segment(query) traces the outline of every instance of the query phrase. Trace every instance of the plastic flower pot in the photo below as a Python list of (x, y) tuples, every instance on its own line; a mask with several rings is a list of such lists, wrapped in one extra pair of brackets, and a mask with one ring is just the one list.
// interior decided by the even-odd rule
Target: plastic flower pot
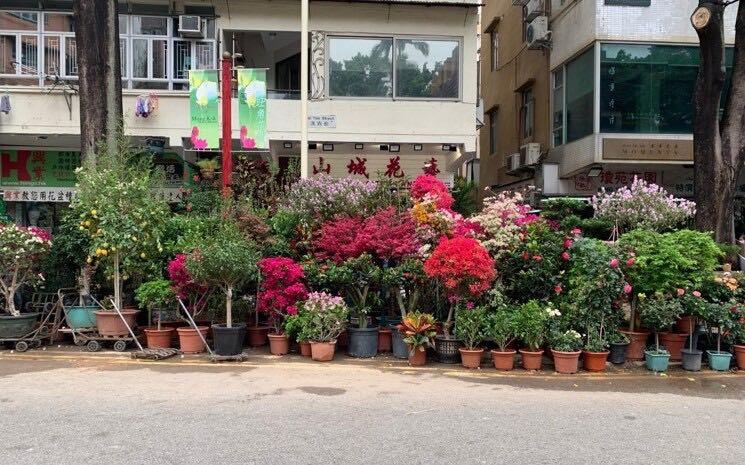
[(511, 371), (514, 367), (514, 357), (517, 352), (514, 350), (503, 351), (493, 350), (491, 352), (492, 357), (492, 361), (494, 365), (495, 369), (502, 371)]
[(684, 370), (691, 371), (700, 371), (702, 363), (702, 356), (703, 352), (699, 350), (683, 349), (682, 352), (682, 366)]
[[(190, 327), (180, 327), (175, 330), (178, 332), (180, 348), (181, 352), (185, 354), (195, 354), (203, 352), (205, 350), (205, 346), (196, 330)], [(197, 328), (204, 338), (208, 334), (209, 328), (205, 326), (198, 326)]]
[(175, 328), (167, 328), (157, 329), (157, 327), (148, 327), (143, 329), (146, 336), (147, 347), (152, 349), (165, 348), (170, 348), (172, 344), (173, 336), (175, 332)]
[(668, 352), (660, 350), (659, 352), (655, 351), (644, 351), (646, 365), (649, 370), (655, 372), (663, 372), (668, 369), (670, 356)]
[(606, 363), (609, 357), (610, 351), (599, 352), (595, 352), (583, 351), (583, 368), (587, 371), (596, 372), (600, 372), (605, 371), (606, 367)]
[(378, 334), (378, 353), (391, 352), (392, 350), (392, 332), (390, 328), (386, 327), (380, 327)]
[(246, 324), (234, 324), (229, 329), (226, 325), (220, 324), (212, 325), (212, 329), (214, 342), (214, 351), (217, 355), (224, 356), (232, 356), (241, 354), (243, 351), (243, 347), (246, 334)]
[(247, 329), (248, 338), (248, 342), (251, 347), (260, 347), (266, 345), (268, 341), (268, 334), (271, 329), (267, 326), (249, 326)]
[(728, 352), (718, 351), (707, 351), (710, 369), (717, 371), (727, 371), (730, 369), (730, 365), (732, 357), (732, 354)]
[(426, 364), (427, 356), (426, 350), (418, 349), (411, 351), (411, 346), (407, 345), (408, 357), (408, 362), (410, 366), (422, 366)]
[(5, 338), (9, 339), (20, 338), (25, 336), (33, 331), (40, 314), (38, 313), (33, 313), (31, 314), (23, 314), (19, 316), (4, 315), (0, 316), (0, 338)]
[(464, 348), (458, 348), (461, 355), (461, 362), (463, 367), (471, 369), (476, 369), (480, 367), (484, 349), (479, 349), (471, 350)]
[(288, 337), (284, 334), (276, 334), (272, 333), (268, 334), (270, 349), (270, 353), (273, 355), (279, 355), (277, 356), (285, 355), (289, 353), (289, 341)]
[(461, 346), (461, 342), (454, 338), (448, 338), (444, 336), (437, 336), (435, 340), (435, 346), (439, 362), (446, 364), (455, 364), (460, 363), (461, 356), (459, 350)]
[(300, 355), (306, 357), (310, 357), (311, 355), (311, 343), (309, 342), (300, 342), (298, 343), (299, 347)]
[(407, 359), (409, 355), (408, 345), (403, 341), (403, 336), (397, 328), (394, 326), (391, 327), (392, 335), (392, 353), (395, 358), (403, 359)]
[(695, 330), (696, 320), (696, 316), (685, 315), (687, 316), (681, 316), (676, 323), (676, 327), (675, 328), (677, 333), (686, 334), (691, 334)]
[(670, 354), (670, 361), (681, 361), (681, 351), (685, 346), (686, 341), (688, 337), (688, 333), (676, 333), (664, 332), (660, 334), (660, 339), (661, 343)]
[(335, 353), (336, 341), (330, 342), (311, 342), (311, 358), (316, 361), (325, 362), (332, 361)]
[(736, 360), (737, 365), (739, 370), (745, 370), (745, 345), (734, 345)]
[(626, 362), (626, 355), (629, 343), (611, 343), (610, 348), (609, 361), (614, 364), (622, 364)]
[(521, 355), (521, 359), (522, 367), (526, 370), (541, 370), (543, 350), (535, 351), (531, 351), (522, 349), (518, 351)]
[(69, 328), (74, 329), (92, 328), (96, 326), (96, 317), (95, 312), (99, 310), (99, 307), (95, 306), (74, 306), (68, 308), (66, 314), (66, 321)]
[(571, 352), (567, 352), (552, 350), (555, 372), (562, 374), (575, 374), (578, 370), (579, 362), (579, 358), (581, 354), (581, 351)]
[[(97, 332), (102, 336), (111, 337), (129, 337), (129, 331), (120, 317), (115, 311), (95, 311), (96, 321)], [(132, 330), (137, 326), (136, 321), (136, 317), (140, 310), (125, 308), (120, 312)]]
[(349, 345), (347, 349), (348, 356), (362, 358), (371, 358), (377, 356), (378, 342), (378, 327), (366, 328), (357, 328), (351, 327), (347, 330), (349, 333)]
[(643, 331), (639, 331), (621, 330), (621, 332), (629, 337), (630, 342), (626, 352), (626, 357), (628, 360), (637, 361), (645, 359), (645, 354), (646, 342), (650, 333)]

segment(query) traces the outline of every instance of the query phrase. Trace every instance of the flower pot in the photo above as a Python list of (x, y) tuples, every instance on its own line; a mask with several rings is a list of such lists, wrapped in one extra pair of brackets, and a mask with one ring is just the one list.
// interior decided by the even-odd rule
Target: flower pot
[(68, 328), (75, 329), (92, 328), (96, 327), (96, 317), (95, 312), (99, 310), (100, 307), (96, 306), (75, 306), (67, 308), (65, 316)]
[[(130, 337), (129, 331), (120, 317), (115, 311), (95, 311), (96, 321), (96, 325), (98, 332), (101, 336), (114, 337)], [(121, 313), (130, 328), (134, 329), (136, 326), (136, 317), (140, 310), (126, 308), (121, 310)]]
[(269, 333), (268, 335), (270, 350), (271, 355), (279, 355), (277, 356), (285, 355), (289, 353), (289, 338), (284, 334)]
[(409, 356), (409, 351), (408, 346), (403, 340), (403, 336), (395, 326), (391, 327), (392, 335), (392, 353), (395, 358), (403, 359), (407, 359)]
[(683, 349), (682, 352), (682, 366), (685, 370), (690, 371), (700, 371), (702, 363), (702, 356), (703, 352), (699, 350)]
[(247, 328), (248, 342), (250, 347), (260, 347), (266, 345), (268, 341), (268, 334), (271, 327), (265, 326), (248, 326)]
[(458, 348), (461, 355), (461, 361), (462, 365), (466, 368), (472, 369), (476, 369), (480, 367), (484, 349), (479, 349), (471, 350), (464, 348)]
[(521, 355), (521, 361), (522, 367), (526, 370), (540, 370), (542, 363), (542, 358), (543, 350), (535, 351), (531, 351), (522, 349), (518, 351)]
[(347, 351), (349, 356), (361, 358), (371, 358), (377, 356), (378, 342), (378, 327), (366, 328), (359, 328), (351, 327), (347, 329), (349, 336), (349, 345)]
[(459, 363), (461, 358), (459, 350), (461, 346), (461, 342), (456, 339), (446, 337), (443, 335), (435, 337), (435, 346), (438, 357), (438, 361), (441, 363), (450, 364), (454, 364)]
[(411, 351), (411, 346), (407, 345), (408, 361), (410, 366), (422, 366), (426, 364), (427, 356), (426, 349), (422, 348)]
[(309, 342), (299, 342), (299, 345), (300, 355), (306, 357), (310, 357), (311, 355), (311, 343)]
[(30, 314), (23, 314), (19, 316), (3, 315), (0, 316), (0, 338), (5, 339), (14, 339), (23, 337), (34, 331), (40, 313), (32, 313)]
[(745, 370), (745, 345), (734, 345), (736, 360), (737, 365), (739, 370)]
[(675, 329), (677, 333), (691, 334), (695, 330), (696, 320), (696, 316), (685, 315), (687, 316), (682, 316), (677, 320)]
[(146, 337), (147, 347), (151, 349), (168, 348), (172, 347), (173, 334), (175, 333), (175, 329), (171, 328), (167, 328), (157, 329), (157, 327), (148, 327), (144, 329)]
[(668, 369), (670, 356), (666, 351), (645, 351), (645, 360), (647, 368), (651, 371), (658, 372), (663, 372)]
[(634, 361), (644, 360), (645, 358), (646, 341), (650, 333), (649, 332), (639, 331), (621, 330), (620, 332), (627, 335), (630, 341), (626, 353), (626, 359)]
[(386, 327), (380, 327), (378, 334), (378, 353), (391, 352), (392, 348), (392, 332), (390, 328)]
[(246, 334), (246, 324), (236, 324), (231, 327), (221, 324), (214, 324), (212, 328), (214, 343), (214, 351), (217, 355), (224, 356), (234, 356), (242, 353)]
[(660, 334), (661, 343), (670, 354), (670, 361), (681, 361), (681, 351), (685, 346), (686, 341), (689, 334), (664, 332)]
[(493, 364), (496, 369), (502, 371), (511, 371), (514, 367), (514, 357), (517, 351), (513, 350), (509, 350), (504, 352), (496, 350), (492, 350), (491, 352)]
[(626, 355), (629, 343), (610, 343), (610, 350), (609, 361), (614, 364), (621, 364), (625, 363), (626, 359)]
[(587, 371), (596, 372), (600, 372), (605, 371), (606, 367), (606, 363), (609, 357), (610, 351), (599, 352), (595, 352), (583, 351), (583, 368)]
[(732, 357), (732, 353), (721, 351), (717, 351), (709, 350), (707, 352), (709, 363), (710, 369), (717, 371), (729, 371)]
[(555, 371), (562, 374), (575, 374), (578, 370), (579, 362), (579, 358), (582, 352), (581, 351), (571, 352), (564, 352), (551, 349), (553, 355)]
[(330, 342), (311, 342), (311, 356), (312, 360), (324, 362), (332, 361), (335, 353), (336, 341)]
[(347, 330), (345, 328), (340, 334), (337, 340), (337, 341), (336, 345), (339, 347), (344, 348), (348, 347), (349, 343), (349, 335)]
[[(185, 354), (195, 354), (203, 352), (205, 348), (204, 344), (197, 331), (190, 327), (182, 327), (176, 329), (179, 337), (180, 351)], [(198, 326), (199, 331), (204, 338), (207, 335), (209, 328), (204, 326)]]

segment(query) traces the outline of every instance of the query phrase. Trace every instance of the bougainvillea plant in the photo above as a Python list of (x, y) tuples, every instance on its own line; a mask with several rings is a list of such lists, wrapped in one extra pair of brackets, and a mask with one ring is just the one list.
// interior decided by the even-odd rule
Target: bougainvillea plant
[(316, 258), (321, 261), (326, 260), (330, 260), (337, 264), (349, 259), (358, 257), (364, 253), (368, 248), (368, 244), (363, 241), (360, 235), (365, 223), (364, 219), (360, 217), (353, 217), (343, 216), (335, 219), (324, 222), (317, 234), (316, 238), (313, 242), (313, 248), (316, 252)]
[(455, 202), (448, 187), (440, 180), (436, 177), (428, 174), (423, 174), (414, 179), (411, 186), (411, 194), (414, 200), (420, 201), (428, 195), (434, 199), (438, 209), (443, 209), (450, 210)]
[(207, 306), (211, 292), (210, 287), (203, 283), (197, 283), (192, 277), (187, 268), (187, 254), (179, 254), (167, 264), (167, 272), (172, 289), (178, 298), (185, 302), (184, 305), (194, 318), (203, 311)]
[(273, 257), (260, 260), (258, 264), (261, 278), (257, 301), (257, 311), (268, 313), (269, 319), (277, 334), (281, 333), (283, 326), (283, 322), (286, 316), (297, 314), (297, 304), (307, 298), (308, 291), (303, 281), (305, 275), (302, 266), (290, 258), (282, 257)]
[(5, 300), (5, 311), (13, 316), (20, 316), (20, 311), (16, 308), (14, 298), (17, 291), (24, 285), (34, 286), (44, 280), (40, 269), (41, 259), (49, 252), (51, 245), (51, 236), (44, 230), (37, 228), (24, 228), (12, 224), (0, 226), (0, 268), (2, 272), (0, 276), (0, 289)]

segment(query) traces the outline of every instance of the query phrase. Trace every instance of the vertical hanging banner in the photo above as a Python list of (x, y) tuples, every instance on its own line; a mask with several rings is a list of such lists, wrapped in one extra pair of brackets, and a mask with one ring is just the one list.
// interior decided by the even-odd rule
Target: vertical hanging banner
[(189, 75), (191, 134), (191, 140), (195, 150), (219, 149), (220, 138), (219, 134), (218, 103), (219, 90), (218, 83), (218, 70), (190, 70)]
[(266, 105), (267, 96), (266, 75), (266, 69), (238, 69), (238, 88), (240, 139), (241, 147), (245, 149), (269, 149), (266, 127), (267, 118)]

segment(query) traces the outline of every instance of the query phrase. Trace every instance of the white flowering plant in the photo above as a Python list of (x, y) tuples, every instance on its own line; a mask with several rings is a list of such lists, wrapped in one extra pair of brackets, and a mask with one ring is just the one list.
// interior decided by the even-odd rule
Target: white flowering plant
[(498, 255), (506, 253), (520, 242), (520, 237), (526, 225), (538, 219), (537, 215), (530, 213), (532, 209), (520, 192), (504, 191), (484, 199), (484, 206), (481, 212), (472, 218), (475, 223), (479, 224), (484, 231), (483, 245), (491, 252)]
[(343, 298), (331, 295), (325, 292), (311, 292), (302, 306), (301, 312), (306, 312), (310, 315), (305, 332), (311, 341), (316, 342), (334, 342), (344, 330), (346, 328), (349, 314), (349, 310)]
[(0, 226), (0, 289), (5, 300), (5, 311), (12, 316), (20, 316), (20, 311), (15, 307), (14, 297), (17, 291), (24, 285), (35, 286), (42, 282), (44, 278), (40, 269), (41, 259), (49, 252), (51, 245), (51, 236), (44, 230), (37, 228), (25, 228), (13, 224)]
[(551, 339), (551, 345), (552, 349), (561, 352), (578, 352), (583, 346), (583, 338), (580, 333), (572, 329), (566, 331), (554, 333)]

